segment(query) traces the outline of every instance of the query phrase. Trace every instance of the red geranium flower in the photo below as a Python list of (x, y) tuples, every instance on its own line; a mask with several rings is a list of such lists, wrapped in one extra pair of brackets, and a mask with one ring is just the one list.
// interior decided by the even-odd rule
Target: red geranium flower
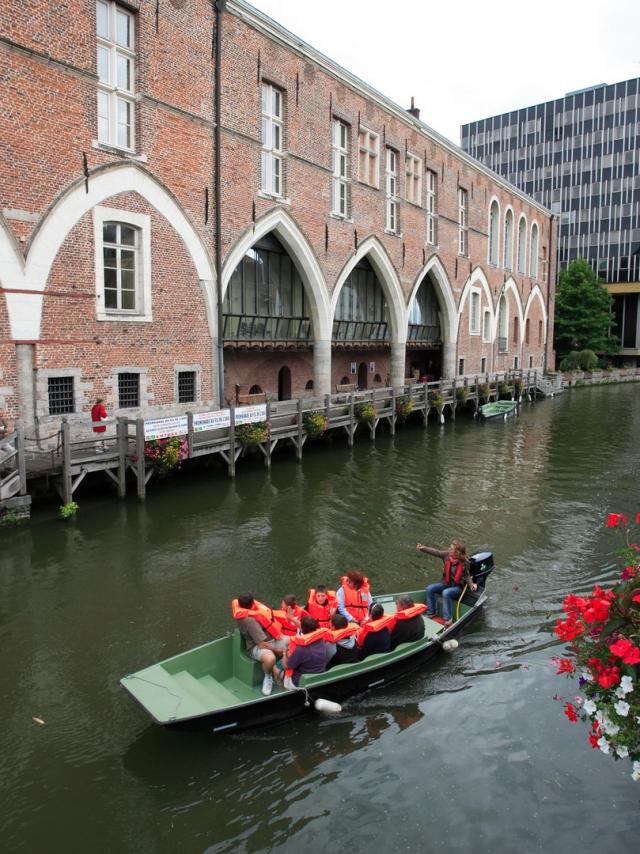
[(640, 524), (640, 513), (639, 511), (636, 515), (636, 520), (635, 518), (636, 524)]
[(623, 569), (621, 576), (621, 580), (626, 581), (636, 576), (636, 568), (633, 566), (628, 566)]
[(616, 685), (620, 682), (620, 670), (616, 667), (607, 667), (602, 669), (602, 670), (597, 677), (596, 680), (603, 688), (610, 688)]
[(570, 721), (575, 723), (578, 719), (574, 705), (571, 703), (566, 703), (564, 711), (565, 714)]
[(556, 620), (555, 631), (559, 638), (564, 642), (568, 642), (573, 640), (585, 631), (585, 625), (572, 617), (569, 617), (566, 621)]
[(626, 527), (627, 523), (627, 517), (622, 514), (615, 513), (611, 513), (607, 515), (606, 522), (606, 527), (612, 528), (617, 527), (621, 525)]
[(632, 596), (632, 601), (640, 603), (640, 593), (637, 593)]
[(640, 663), (640, 649), (637, 647), (626, 638), (620, 638), (619, 640), (612, 644), (609, 648), (613, 654), (622, 659), (623, 663), (633, 665)]
[(575, 665), (572, 659), (565, 658), (557, 658), (554, 662), (558, 665), (558, 669), (555, 675), (559, 675), (563, 673), (573, 673), (575, 670)]

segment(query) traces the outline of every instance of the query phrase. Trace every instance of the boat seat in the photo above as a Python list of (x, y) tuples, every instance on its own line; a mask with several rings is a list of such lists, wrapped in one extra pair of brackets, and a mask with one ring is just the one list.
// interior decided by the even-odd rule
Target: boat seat
[(211, 677), (206, 676), (198, 680), (189, 671), (184, 670), (174, 674), (173, 678), (189, 696), (196, 700), (206, 710), (222, 709), (230, 705), (237, 705), (239, 701), (237, 697)]

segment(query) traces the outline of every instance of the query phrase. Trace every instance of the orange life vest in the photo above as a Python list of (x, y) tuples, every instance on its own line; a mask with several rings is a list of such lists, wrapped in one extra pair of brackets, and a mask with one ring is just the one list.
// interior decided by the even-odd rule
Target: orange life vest
[(330, 629), (331, 642), (337, 643), (338, 641), (357, 633), (360, 629), (358, 623), (349, 623), (347, 626), (341, 629)]
[[(286, 610), (274, 610), (273, 615), (282, 628), (282, 634), (286, 636), (294, 636), (297, 632), (299, 627), (290, 621)], [(297, 605), (293, 609), (295, 618), (299, 620), (303, 616), (308, 613), (304, 609)]]
[(331, 615), (337, 608), (337, 601), (336, 592), (332, 590), (326, 590), (327, 599), (324, 605), (318, 604), (316, 600), (316, 590), (312, 587), (308, 593), (306, 611), (319, 623), (320, 627), (329, 628)]
[(376, 620), (369, 620), (361, 626), (356, 639), (358, 647), (362, 648), (368, 634), (375, 633), (387, 628), (391, 631), (396, 621), (396, 614), (392, 615), (386, 615)]
[[(303, 635), (297, 635), (291, 638), (288, 645), (287, 656), (291, 656), (296, 648), (308, 646), (320, 640), (331, 640), (329, 629), (323, 628), (318, 629)], [(294, 671), (288, 668), (285, 672), (286, 676), (291, 677)]]
[(347, 584), (347, 577), (346, 575), (341, 578), (341, 585), (344, 596), (344, 604), (345, 608), (360, 623), (368, 616), (369, 606), (368, 594), (370, 593), (369, 579), (365, 577), (359, 590), (354, 589)]
[(426, 611), (428, 607), (424, 604), (416, 604), (412, 606), (403, 610), (397, 611), (395, 615), (396, 620), (407, 620), (412, 618)]
[(266, 632), (276, 639), (281, 636), (281, 628), (279, 623), (274, 620), (273, 611), (265, 605), (254, 599), (252, 608), (247, 609), (240, 606), (237, 599), (234, 599), (231, 604), (232, 614), (235, 619), (240, 620), (249, 617), (255, 619)]
[(463, 562), (459, 562), (455, 565), (452, 559), (447, 559), (445, 562), (444, 574), (443, 578), (446, 585), (450, 585), (452, 574), (452, 568), (453, 570), (453, 584), (458, 586), (463, 578), (465, 565)]

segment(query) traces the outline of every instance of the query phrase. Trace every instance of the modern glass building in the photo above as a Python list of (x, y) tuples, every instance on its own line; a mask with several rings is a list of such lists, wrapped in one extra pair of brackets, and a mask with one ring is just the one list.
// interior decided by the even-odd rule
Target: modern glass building
[(578, 257), (586, 258), (614, 296), (614, 309), (617, 321), (616, 334), (622, 339), (622, 357), (640, 357), (640, 315), (638, 303), (640, 288), (640, 79), (636, 78), (611, 85), (604, 84), (566, 94), (563, 98), (472, 122), (461, 127), (461, 146), (467, 152), (559, 215), (558, 260), (559, 270)]

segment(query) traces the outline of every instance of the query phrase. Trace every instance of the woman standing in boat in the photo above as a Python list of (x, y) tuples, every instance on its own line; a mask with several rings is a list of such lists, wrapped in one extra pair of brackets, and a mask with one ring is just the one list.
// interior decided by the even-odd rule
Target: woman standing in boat
[(452, 624), (452, 600), (457, 600), (461, 594), (463, 585), (467, 585), (474, 591), (478, 589), (471, 576), (468, 558), (465, 545), (460, 540), (453, 540), (446, 551), (417, 543), (416, 550), (442, 559), (444, 563), (443, 581), (428, 585), (426, 589), (426, 594), (428, 609), (426, 616), (433, 617), (436, 613), (436, 597), (437, 593), (442, 593), (442, 615), (447, 626)]

